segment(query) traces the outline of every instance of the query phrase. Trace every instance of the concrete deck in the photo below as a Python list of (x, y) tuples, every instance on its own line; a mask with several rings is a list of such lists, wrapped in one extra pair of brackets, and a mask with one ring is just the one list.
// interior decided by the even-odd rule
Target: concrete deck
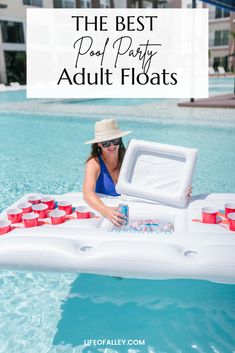
[(196, 101), (193, 102), (188, 102), (178, 103), (179, 108), (180, 107), (195, 107), (200, 108), (198, 107), (207, 108), (235, 108), (235, 94), (222, 94), (224, 95), (219, 95), (208, 97), (210, 98), (194, 100)]

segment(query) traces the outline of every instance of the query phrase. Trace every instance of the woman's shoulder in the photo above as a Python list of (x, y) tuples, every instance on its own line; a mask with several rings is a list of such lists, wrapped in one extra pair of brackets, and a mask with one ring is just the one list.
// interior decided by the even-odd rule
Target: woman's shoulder
[(98, 170), (100, 169), (100, 165), (98, 157), (94, 157), (90, 159), (89, 159), (86, 164), (87, 164), (87, 168), (91, 169)]
[(100, 174), (100, 167), (98, 162), (96, 158), (95, 157), (91, 157), (86, 163), (86, 166), (84, 180), (83, 190), (90, 190), (94, 188)]

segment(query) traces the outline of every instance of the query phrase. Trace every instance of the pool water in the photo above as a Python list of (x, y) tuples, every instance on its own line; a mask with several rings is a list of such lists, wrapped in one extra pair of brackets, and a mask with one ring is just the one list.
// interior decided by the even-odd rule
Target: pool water
[(21, 90), (17, 91), (0, 91), (0, 103), (7, 102), (11, 102), (11, 103), (19, 101), (26, 100), (26, 91), (24, 90)]
[[(35, 352), (39, 353), (114, 352), (146, 352), (151, 353), (199, 352), (228, 353), (235, 352), (235, 285), (228, 285), (199, 281), (181, 280), (155, 281), (123, 279), (91, 275), (19, 272), (6, 270), (0, 270), (0, 353), (21, 353)], [(145, 100), (109, 102), (107, 100), (69, 103), (47, 102), (48, 112), (35, 100), (33, 104), (34, 110), (24, 112), (19, 108), (25, 107), (25, 92), (0, 93), (0, 211), (23, 194), (34, 191), (51, 194), (73, 191), (81, 191), (85, 160), (89, 152), (89, 147), (82, 142), (92, 138), (94, 121), (104, 117), (102, 110), (110, 117), (116, 114), (122, 129), (132, 130), (134, 138), (193, 147), (199, 149), (199, 157), (193, 183), (194, 194), (209, 192), (235, 192), (234, 168), (235, 164), (235, 127), (234, 112), (230, 110), (209, 109), (183, 110), (177, 109), (175, 100)], [(115, 345), (84, 347), (84, 340), (91, 339), (124, 339), (145, 340), (145, 345)], [(232, 80), (228, 78), (210, 80), (211, 92), (224, 93), (231, 92)], [(71, 114), (64, 113), (71, 108)], [(126, 144), (129, 138), (123, 138)]]
[(234, 77), (223, 77), (219, 78), (215, 77), (214, 78), (210, 78), (210, 94), (221, 94), (234, 93), (234, 89), (235, 79)]

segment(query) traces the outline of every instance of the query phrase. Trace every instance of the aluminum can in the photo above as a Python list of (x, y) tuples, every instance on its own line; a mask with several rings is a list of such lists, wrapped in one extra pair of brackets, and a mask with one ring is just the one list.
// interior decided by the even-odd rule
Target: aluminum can
[(129, 206), (125, 204), (119, 204), (118, 207), (117, 211), (124, 215), (126, 218), (125, 217), (125, 222), (123, 224), (124, 226), (128, 225), (129, 219)]

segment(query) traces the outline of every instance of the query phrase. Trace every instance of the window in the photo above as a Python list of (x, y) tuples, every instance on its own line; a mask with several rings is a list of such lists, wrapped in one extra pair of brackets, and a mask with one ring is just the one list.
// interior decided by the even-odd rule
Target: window
[(100, 0), (100, 7), (103, 8), (110, 8), (110, 0)]
[(145, 0), (143, 2), (143, 7), (146, 8), (153, 8), (153, 3), (151, 1)]
[(54, 7), (57, 8), (74, 8), (75, 6), (75, 0), (54, 0)]
[(216, 6), (215, 18), (221, 18), (222, 16), (222, 9), (221, 8), (217, 8)]
[(226, 9), (224, 9), (223, 12), (224, 12), (223, 17), (230, 17), (230, 12)]
[(23, 51), (19, 52), (15, 51), (4, 51), (5, 60), (6, 66), (7, 81), (8, 83), (17, 81), (21, 84), (25, 84), (26, 82), (26, 53)]
[(214, 46), (224, 46), (229, 44), (229, 30), (224, 30), (220, 31), (215, 31)]
[(36, 7), (41, 7), (43, 6), (42, 1), (43, 0), (23, 0), (23, 5), (35, 6)]
[(215, 16), (215, 18), (223, 18), (228, 17), (230, 16), (230, 12), (228, 10), (216, 7)]
[(221, 31), (215, 31), (214, 45), (217, 46), (219, 46), (221, 41)]
[(2, 39), (4, 43), (25, 43), (24, 36), (23, 25), (21, 22), (3, 21), (1, 23), (2, 35)]
[(91, 8), (92, 7), (91, 4), (91, 0), (80, 0), (80, 8)]
[(227, 57), (214, 57), (213, 66), (216, 71), (219, 65), (220, 66), (224, 67), (225, 71), (227, 70), (228, 66)]

